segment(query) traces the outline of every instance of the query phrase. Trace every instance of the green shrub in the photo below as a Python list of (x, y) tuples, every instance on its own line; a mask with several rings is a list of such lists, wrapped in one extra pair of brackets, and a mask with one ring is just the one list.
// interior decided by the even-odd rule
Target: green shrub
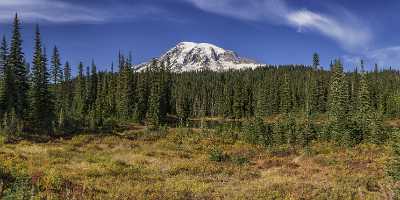
[(0, 188), (4, 191), (0, 191), (0, 199), (5, 200), (9, 200), (20, 199), (24, 200), (27, 199), (31, 199), (32, 195), (31, 190), (32, 192), (32, 189), (31, 178), (27, 175), (16, 170), (12, 169), (8, 169), (0, 163), (0, 180), (3, 184), (3, 188)]
[[(399, 131), (395, 131), (392, 137), (393, 137), (392, 140), (393, 141), (392, 146), (392, 157), (389, 162), (387, 168), (387, 173), (393, 180), (397, 182), (400, 181), (400, 138)], [(395, 194), (395, 199), (400, 199), (400, 189), (398, 188), (394, 190)]]
[(262, 145), (266, 147), (272, 146), (273, 142), (273, 132), (272, 127), (268, 124), (264, 123), (264, 121), (260, 118), (256, 118), (255, 120), (249, 121), (244, 125), (242, 133), (242, 137), (244, 141), (250, 144), (257, 144)]
[(239, 135), (238, 132), (241, 132), (234, 127), (233, 126), (232, 124), (222, 124), (224, 125), (217, 126), (215, 129), (215, 136), (217, 136), (217, 139), (221, 140), (222, 143), (227, 144), (233, 144), (239, 139)]
[(146, 129), (144, 133), (140, 139), (148, 141), (157, 141), (158, 139), (165, 138), (168, 134), (168, 127), (166, 126), (161, 126), (157, 128), (152, 128)]
[(249, 159), (245, 156), (241, 155), (235, 155), (231, 157), (231, 161), (235, 164), (240, 165), (244, 165), (249, 163)]
[(211, 161), (218, 162), (223, 162), (228, 160), (229, 158), (230, 157), (221, 150), (222, 149), (217, 148), (213, 148), (209, 153), (209, 158)]

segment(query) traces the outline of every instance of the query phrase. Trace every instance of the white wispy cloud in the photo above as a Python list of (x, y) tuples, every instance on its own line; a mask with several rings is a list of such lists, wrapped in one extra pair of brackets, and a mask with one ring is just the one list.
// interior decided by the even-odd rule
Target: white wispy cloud
[(389, 47), (378, 49), (366, 51), (358, 55), (347, 55), (343, 56), (344, 61), (349, 65), (357, 66), (360, 62), (361, 59), (366, 61), (370, 69), (374, 64), (378, 64), (379, 66), (387, 68), (388, 67), (400, 67), (400, 46), (391, 46), (393, 47)]
[(127, 18), (131, 18), (160, 11), (158, 8), (150, 6), (137, 6), (121, 5), (117, 2), (112, 3), (106, 8), (91, 7), (59, 0), (0, 0), (0, 22), (9, 22), (17, 11), (22, 17), (24, 21), (29, 22), (45, 21), (55, 23), (85, 22), (88, 23), (100, 23), (115, 19)]
[(268, 21), (266, 22), (290, 26), (295, 28), (300, 32), (309, 31), (307, 30), (315, 31), (336, 41), (344, 48), (350, 51), (354, 51), (363, 49), (368, 45), (372, 38), (372, 34), (368, 27), (364, 25), (354, 16), (353, 16), (346, 11), (342, 13), (347, 19), (341, 19), (340, 14), (334, 16), (326, 14), (314, 12), (306, 9), (295, 9), (288, 6), (284, 0), (249, 0), (245, 1), (237, 0), (184, 0), (205, 11), (227, 16), (244, 20), (261, 21)]
[(358, 24), (352, 23), (350, 24), (339, 20), (329, 16), (320, 14), (306, 10), (301, 10), (290, 13), (287, 17), (288, 21), (294, 25), (298, 26), (301, 31), (303, 27), (304, 28), (314, 30), (320, 33), (337, 41), (344, 47), (351, 50), (357, 50), (364, 47), (370, 43), (371, 37), (370, 31), (366, 28)]

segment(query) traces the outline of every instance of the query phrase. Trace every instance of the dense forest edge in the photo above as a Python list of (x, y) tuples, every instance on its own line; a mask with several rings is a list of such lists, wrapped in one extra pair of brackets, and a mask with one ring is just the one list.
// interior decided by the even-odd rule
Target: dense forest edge
[[(132, 56), (119, 53), (118, 62), (106, 71), (98, 71), (94, 60), (88, 67), (82, 62), (77, 65), (77, 76), (72, 76), (72, 65), (67, 61), (62, 63), (61, 54), (57, 47), (53, 48), (51, 56), (48, 56), (41, 39), (40, 29), (37, 25), (34, 41), (34, 56), (31, 62), (27, 61), (22, 50), (21, 25), (16, 14), (10, 41), (3, 37), (0, 50), (0, 199), (25, 199), (37, 195), (44, 199), (95, 198), (96, 194), (107, 199), (107, 191), (87, 188), (99, 188), (92, 185), (80, 185), (67, 179), (52, 171), (47, 174), (37, 174), (32, 163), (27, 162), (28, 158), (49, 159), (56, 164), (69, 161), (65, 158), (78, 159), (86, 150), (95, 154), (94, 147), (110, 156), (114, 152), (108, 152), (98, 144), (105, 141), (112, 149), (120, 143), (127, 152), (139, 141), (149, 149), (151, 145), (170, 151), (174, 144), (174, 154), (181, 148), (191, 152), (179, 159), (206, 156), (205, 160), (196, 160), (197, 164), (211, 167), (192, 173), (229, 173), (230, 178), (239, 180), (252, 174), (243, 175), (241, 169), (255, 170), (249, 163), (256, 162), (257, 158), (271, 156), (276, 159), (286, 156), (290, 161), (282, 159), (271, 164), (285, 166), (289, 169), (298, 169), (297, 162), (314, 162), (318, 155), (348, 155), (352, 152), (367, 153), (374, 158), (368, 158), (379, 173), (376, 177), (357, 182), (368, 188), (363, 194), (373, 199), (379, 198), (376, 193), (385, 191), (385, 195), (394, 198), (400, 195), (400, 134), (397, 123), (400, 113), (400, 72), (396, 69), (380, 69), (376, 64), (373, 71), (365, 71), (364, 61), (360, 61), (360, 68), (347, 73), (340, 59), (332, 60), (329, 71), (322, 68), (317, 52), (312, 58), (312, 65), (266, 65), (258, 68), (217, 72), (207, 70), (179, 73), (171, 72), (169, 63), (160, 63), (154, 59), (149, 67), (140, 72), (135, 71)], [(118, 161), (108, 161), (104, 154), (89, 158), (95, 163), (101, 163), (110, 168), (111, 178), (121, 178), (129, 173), (136, 182), (146, 178), (154, 181), (168, 178), (155, 176), (139, 166), (132, 167)], [(54, 157), (47, 158), (37, 150), (42, 157), (26, 156), (21, 149), (35, 146), (39, 149), (50, 149)], [(349, 196), (334, 196), (342, 193), (351, 196), (357, 193), (349, 188), (332, 192), (331, 196), (306, 196), (305, 199), (341, 199)], [(209, 199), (215, 196), (199, 196), (196, 192), (183, 190), (181, 196), (172, 196), (171, 199)], [(286, 189), (273, 188), (277, 193), (258, 197), (262, 199), (280, 199), (288, 196), (280, 196)], [(54, 149), (49, 143), (67, 148), (68, 152)], [(186, 173), (190, 173), (194, 166), (185, 166)], [(218, 121), (217, 125), (211, 127), (207, 125), (211, 121)], [(143, 196), (143, 199), (155, 199), (164, 197)], [(87, 176), (101, 176), (100, 171)], [(223, 165), (220, 169), (215, 169), (215, 163)], [(136, 188), (136, 192), (143, 194), (147, 192)], [(244, 150), (245, 154), (238, 153), (233, 150)], [(137, 173), (145, 174), (145, 177), (136, 177)], [(378, 160), (382, 153), (385, 161)], [(350, 187), (351, 180), (343, 185)], [(116, 189), (112, 195), (121, 194)], [(154, 196), (162, 191), (153, 191)], [(14, 153), (9, 153), (9, 149), (15, 149)], [(175, 175), (181, 173), (176, 168)], [(328, 154), (321, 153), (324, 148)], [(188, 150), (189, 146), (197, 150)], [(324, 190), (318, 187), (320, 194)], [(225, 171), (227, 166), (231, 171)]]

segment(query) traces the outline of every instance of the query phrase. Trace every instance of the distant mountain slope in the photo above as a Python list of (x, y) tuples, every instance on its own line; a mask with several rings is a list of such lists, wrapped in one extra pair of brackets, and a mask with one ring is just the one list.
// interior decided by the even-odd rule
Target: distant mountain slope
[[(178, 72), (197, 71), (206, 69), (214, 71), (224, 71), (232, 69), (240, 70), (238, 69), (256, 68), (261, 65), (249, 59), (239, 57), (235, 52), (221, 48), (211, 44), (205, 43), (181, 42), (176, 46), (168, 51), (159, 58), (160, 63), (171, 66), (171, 71)], [(149, 62), (137, 66), (136, 68), (139, 72), (147, 68), (151, 62)]]

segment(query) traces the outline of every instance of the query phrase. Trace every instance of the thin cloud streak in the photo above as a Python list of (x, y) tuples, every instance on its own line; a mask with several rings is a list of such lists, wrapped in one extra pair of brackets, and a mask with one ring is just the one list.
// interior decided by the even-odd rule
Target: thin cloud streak
[(390, 47), (367, 51), (363, 53), (360, 55), (347, 55), (343, 56), (344, 61), (350, 65), (359, 65), (360, 61), (361, 60), (365, 60), (367, 64), (371, 66), (375, 64), (377, 64), (382, 67), (399, 67), (400, 65), (400, 46), (394, 46)]
[(299, 32), (303, 32), (309, 30), (317, 32), (338, 42), (342, 47), (351, 52), (357, 51), (361, 49), (364, 50), (368, 45), (372, 39), (372, 34), (368, 27), (359, 22), (356, 17), (352, 16), (347, 12), (343, 13), (347, 19), (342, 20), (338, 17), (330, 16), (326, 14), (317, 13), (306, 9), (294, 9), (289, 7), (284, 0), (250, 0), (245, 2), (238, 0), (183, 0), (192, 4), (198, 8), (205, 11), (210, 12), (243, 20), (258, 21), (263, 21), (280, 25), (284, 25), (296, 28)]
[(102, 23), (117, 19), (129, 19), (144, 15), (161, 12), (163, 11), (156, 7), (139, 5), (134, 7), (127, 5), (120, 5), (117, 3), (110, 4), (110, 6), (106, 8), (101, 8), (87, 7), (82, 5), (69, 3), (65, 1), (57, 0), (0, 0), (0, 22), (10, 22), (14, 13), (18, 12), (26, 22), (32, 22), (43, 21), (53, 23), (74, 23), (78, 22), (87, 23)]

